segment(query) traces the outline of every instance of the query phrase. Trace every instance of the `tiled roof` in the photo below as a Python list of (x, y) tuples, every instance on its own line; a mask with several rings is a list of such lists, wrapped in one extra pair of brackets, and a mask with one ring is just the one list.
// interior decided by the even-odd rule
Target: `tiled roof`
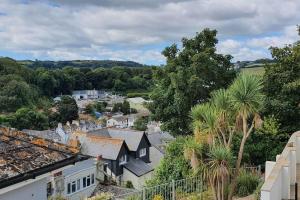
[(45, 173), (52, 170), (57, 169), (55, 165), (59, 163), (59, 168), (68, 165), (70, 161), (73, 163), (81, 160), (84, 156), (79, 159), (79, 149), (71, 147), (45, 139), (34, 136), (29, 135), (23, 132), (11, 130), (11, 129), (1, 127), (0, 130), (0, 188), (7, 186), (7, 184), (14, 182), (13, 178), (18, 177), (18, 180), (25, 180), (29, 178), (31, 173), (37, 175), (39, 170), (42, 169), (43, 173)]
[(62, 140), (62, 139), (58, 133), (57, 134), (55, 130), (46, 130), (42, 131), (34, 130), (25, 129), (21, 131), (30, 135), (39, 137), (51, 140), (57, 142), (61, 142)]
[(175, 138), (167, 132), (153, 132), (155, 133), (148, 134), (148, 138), (152, 146), (153, 146), (163, 153), (164, 153), (165, 149), (164, 150), (165, 144), (165, 143), (171, 141), (175, 140)]

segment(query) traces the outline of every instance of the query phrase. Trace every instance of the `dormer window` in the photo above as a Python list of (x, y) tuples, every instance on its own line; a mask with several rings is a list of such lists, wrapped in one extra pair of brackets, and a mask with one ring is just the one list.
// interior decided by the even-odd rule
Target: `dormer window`
[(146, 148), (142, 148), (141, 150), (140, 148), (139, 155), (141, 157), (142, 157), (146, 156), (147, 152)]
[(122, 165), (127, 163), (127, 155), (126, 154), (122, 156), (119, 158), (119, 164)]

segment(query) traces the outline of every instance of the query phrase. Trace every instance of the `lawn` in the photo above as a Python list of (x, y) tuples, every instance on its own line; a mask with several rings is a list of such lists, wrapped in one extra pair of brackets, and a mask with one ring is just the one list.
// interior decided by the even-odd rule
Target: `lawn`
[(261, 77), (264, 73), (264, 71), (265, 71), (263, 66), (255, 66), (257, 67), (251, 67), (243, 68), (239, 69), (241, 70), (241, 72), (257, 75), (261, 75)]

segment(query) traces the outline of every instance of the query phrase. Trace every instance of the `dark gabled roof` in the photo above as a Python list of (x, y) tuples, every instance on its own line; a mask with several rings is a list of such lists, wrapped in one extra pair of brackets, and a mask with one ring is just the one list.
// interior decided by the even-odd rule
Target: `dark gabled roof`
[(124, 167), (134, 174), (139, 177), (144, 175), (154, 170), (154, 168), (149, 164), (148, 164), (143, 161), (139, 159), (130, 159), (129, 162), (124, 165)]
[(155, 133), (148, 134), (148, 138), (152, 146), (153, 146), (163, 153), (164, 153), (165, 142), (167, 142), (175, 140), (175, 138), (167, 132), (153, 132)]
[(94, 157), (101, 155), (104, 159), (115, 160), (117, 159), (120, 151), (123, 145), (124, 147), (128, 149), (128, 148), (124, 140), (115, 138), (105, 137), (93, 134), (88, 134), (77, 132), (76, 135), (79, 140), (81, 144), (81, 148), (84, 153), (89, 155), (96, 156)]
[(108, 137), (117, 139), (121, 139), (125, 141), (130, 151), (136, 151), (138, 148), (141, 141), (143, 137), (144, 136), (149, 144), (150, 146), (151, 144), (146, 135), (143, 131), (139, 131), (128, 129), (108, 128), (103, 128), (105, 129), (101, 129), (93, 131), (89, 131), (88, 134), (89, 135), (95, 135), (103, 137)]
[(83, 160), (90, 158), (89, 156), (84, 156), (79, 154), (79, 149), (71, 147), (45, 139), (29, 135), (23, 132), (11, 130), (7, 128), (0, 128), (0, 189), (35, 177), (52, 171), (77, 162)]

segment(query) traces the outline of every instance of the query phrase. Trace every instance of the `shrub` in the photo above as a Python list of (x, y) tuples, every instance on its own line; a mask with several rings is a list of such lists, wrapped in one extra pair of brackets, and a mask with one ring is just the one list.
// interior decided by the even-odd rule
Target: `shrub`
[(252, 194), (260, 183), (260, 178), (257, 174), (250, 172), (245, 171), (247, 170), (242, 169), (238, 177), (237, 182), (236, 195), (240, 197), (243, 197)]
[(164, 200), (162, 196), (160, 195), (155, 195), (153, 199), (154, 200)]
[(263, 186), (263, 182), (260, 182), (256, 189), (254, 193), (254, 199), (256, 200), (260, 200), (261, 198), (260, 199), (262, 184)]
[(128, 188), (134, 188), (133, 185), (131, 181), (126, 181), (126, 183), (125, 187)]

